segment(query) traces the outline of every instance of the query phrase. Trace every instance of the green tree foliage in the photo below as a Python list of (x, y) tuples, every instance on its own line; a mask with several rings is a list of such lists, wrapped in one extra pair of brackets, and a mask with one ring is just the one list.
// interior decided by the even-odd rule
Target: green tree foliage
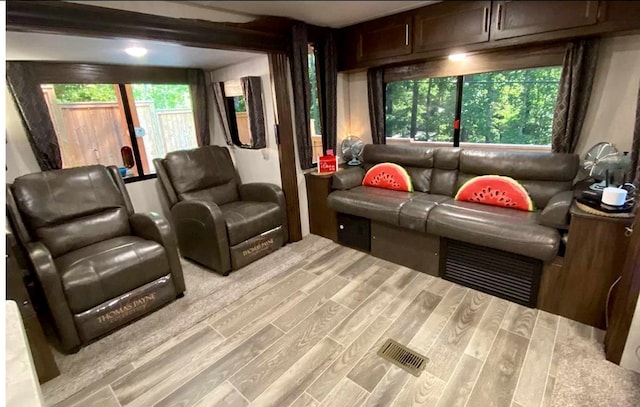
[(69, 102), (116, 102), (117, 98), (113, 84), (58, 84), (53, 85), (57, 101), (62, 103)]
[[(155, 109), (191, 109), (191, 103), (189, 85), (173, 84), (134, 84), (132, 87), (134, 98), (137, 103), (144, 102), (149, 102), (154, 104)], [(54, 88), (58, 102), (116, 102), (117, 100), (115, 89), (113, 84), (55, 84)]]
[[(461, 124), (461, 142), (547, 145), (551, 140), (551, 128), (561, 69), (556, 67), (486, 73), (464, 76), (463, 81)], [(415, 138), (416, 140), (437, 141), (452, 141), (455, 112), (457, 76), (393, 82), (386, 85), (386, 131), (387, 137)], [(412, 111), (416, 111), (415, 122), (415, 131), (412, 135)]]
[(189, 87), (188, 85), (174, 84), (132, 84), (134, 98), (137, 103), (144, 102), (152, 102), (156, 109), (192, 109)]
[(312, 121), (314, 119), (315, 127), (312, 131), (313, 135), (317, 135), (321, 134), (321, 124), (319, 110), (319, 105), (318, 90), (316, 68), (315, 55), (312, 51), (308, 55), (308, 66), (310, 89), (311, 93), (310, 98), (310, 117)]

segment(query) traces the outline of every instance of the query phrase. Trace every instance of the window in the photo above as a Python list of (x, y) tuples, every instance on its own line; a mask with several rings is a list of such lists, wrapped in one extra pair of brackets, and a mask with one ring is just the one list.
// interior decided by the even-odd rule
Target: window
[[(546, 68), (523, 69), (458, 76), (409, 80), (391, 82), (386, 85), (386, 137), (392, 139), (409, 139), (417, 141), (464, 143), (477, 143), (546, 146), (551, 145), (551, 127), (561, 71), (561, 67), (544, 67)], [(454, 127), (458, 119), (459, 131)]]
[(248, 116), (245, 99), (240, 80), (232, 80), (224, 82), (224, 89), (227, 107), (228, 118), (232, 139), (235, 145), (242, 146), (251, 146), (251, 136)]
[[(47, 84), (41, 86), (60, 146), (64, 168), (95, 164), (124, 166), (121, 150), (124, 146), (132, 148), (135, 160), (135, 165), (127, 170), (126, 181), (155, 173), (152, 159), (164, 157), (168, 152), (198, 147), (188, 85), (172, 84)], [(134, 129), (135, 135), (130, 134), (129, 128)]]
[(319, 107), (320, 106), (318, 92), (315, 51), (313, 47), (309, 44), (308, 63), (309, 82), (311, 94), (310, 101), (310, 134), (312, 142), (312, 163), (316, 164), (319, 158), (318, 157), (323, 155), (323, 148), (321, 128), (321, 123)]

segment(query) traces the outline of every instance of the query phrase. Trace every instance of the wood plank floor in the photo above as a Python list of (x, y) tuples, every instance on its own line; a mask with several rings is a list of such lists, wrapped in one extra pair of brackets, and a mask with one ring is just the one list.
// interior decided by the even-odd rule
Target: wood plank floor
[[(81, 406), (200, 406), (313, 406), (503, 406), (541, 407), (549, 405), (554, 386), (557, 362), (554, 352), (559, 331), (570, 330), (596, 336), (592, 328), (542, 311), (531, 309), (387, 262), (351, 249), (336, 246), (321, 255), (310, 253), (306, 262), (283, 281), (269, 282), (222, 310), (212, 310), (211, 316), (155, 350), (60, 403), (58, 407)], [(425, 370), (418, 378), (380, 358), (375, 352), (388, 337), (416, 350), (430, 358)]]

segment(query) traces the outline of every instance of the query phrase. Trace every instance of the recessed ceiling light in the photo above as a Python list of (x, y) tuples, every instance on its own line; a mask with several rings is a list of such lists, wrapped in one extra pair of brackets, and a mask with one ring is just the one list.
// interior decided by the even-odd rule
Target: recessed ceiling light
[(453, 53), (455, 54), (450, 54), (448, 57), (449, 60), (454, 61), (459, 61), (464, 60), (467, 58), (467, 54), (465, 53)]
[(130, 47), (125, 49), (125, 52), (131, 56), (139, 58), (145, 56), (147, 53), (147, 49), (142, 47)]

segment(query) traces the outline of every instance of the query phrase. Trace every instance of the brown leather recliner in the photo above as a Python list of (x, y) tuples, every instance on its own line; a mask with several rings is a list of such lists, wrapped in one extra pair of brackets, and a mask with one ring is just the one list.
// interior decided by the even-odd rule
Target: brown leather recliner
[(228, 151), (225, 147), (207, 146), (200, 148), (169, 153), (164, 159), (155, 159), (154, 164), (165, 193), (182, 255), (225, 276), (232, 270), (238, 269), (278, 249), (288, 240), (287, 219), (285, 197), (280, 187), (266, 183), (241, 183)]
[(135, 214), (130, 199), (116, 167), (108, 167), (97, 165), (29, 174), (18, 178), (7, 187), (7, 208), (14, 230), (24, 246), (43, 290), (64, 351), (76, 351), (80, 346), (173, 300), (186, 290), (175, 237), (168, 222), (158, 214)]

